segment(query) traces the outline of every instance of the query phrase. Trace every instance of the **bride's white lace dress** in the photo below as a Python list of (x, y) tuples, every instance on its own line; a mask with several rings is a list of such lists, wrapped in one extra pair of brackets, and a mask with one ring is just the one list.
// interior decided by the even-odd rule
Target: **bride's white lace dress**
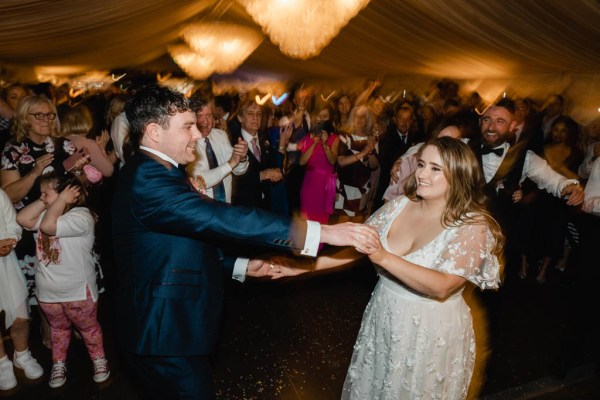
[[(435, 300), (411, 290), (381, 268), (376, 267), (380, 276), (369, 303), (366, 308), (343, 389), (342, 399), (374, 400), (379, 399), (400, 399), (423, 400), (438, 399), (449, 400), (466, 398), (475, 362), (475, 343), (471, 313), (460, 292), (443, 301)], [(482, 289), (497, 288), (500, 282), (498, 260), (491, 252), (494, 242), (488, 227), (480, 224), (446, 228), (436, 239), (423, 247), (402, 257), (406, 260), (428, 268), (462, 276)], [(408, 201), (407, 197), (401, 196), (386, 204), (369, 218), (367, 223), (377, 228), (384, 248), (390, 252), (387, 242), (387, 234), (392, 223)]]

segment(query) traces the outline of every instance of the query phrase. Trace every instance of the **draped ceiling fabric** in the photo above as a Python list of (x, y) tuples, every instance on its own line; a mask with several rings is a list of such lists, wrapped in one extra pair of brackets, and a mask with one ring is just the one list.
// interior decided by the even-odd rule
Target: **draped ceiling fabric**
[[(384, 76), (383, 93), (401, 90), (422, 94), (432, 80), (447, 77), (459, 82), (463, 91), (478, 90), (485, 101), (492, 101), (502, 93), (542, 98), (551, 93), (563, 93), (570, 101), (571, 114), (583, 123), (597, 117), (600, 104), (600, 3), (595, 0), (371, 0), (370, 4), (350, 22), (319, 56), (303, 61), (286, 57), (267, 38), (233, 75), (213, 77), (222, 88), (241, 82), (283, 81), (308, 81), (326, 95), (333, 90), (361, 88), (366, 77)], [(68, 1), (2, 0), (0, 6), (0, 80), (32, 80), (40, 72), (76, 75), (91, 70), (136, 70), (182, 73), (166, 52), (168, 45), (180, 42), (180, 31), (187, 23), (218, 20), (256, 26), (252, 19), (235, 0), (72, 0)]]

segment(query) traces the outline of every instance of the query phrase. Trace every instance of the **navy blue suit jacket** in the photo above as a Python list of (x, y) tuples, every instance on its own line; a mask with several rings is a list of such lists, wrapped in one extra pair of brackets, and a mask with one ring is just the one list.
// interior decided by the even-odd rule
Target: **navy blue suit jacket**
[(306, 229), (305, 221), (293, 222), (289, 219), (257, 209), (238, 207), (215, 201), (194, 191), (183, 172), (152, 154), (142, 152), (133, 156), (121, 170), (112, 210), (113, 222), (114, 255), (118, 271), (117, 310), (121, 340), (124, 350), (135, 354), (179, 357), (207, 354), (213, 350), (217, 337), (222, 305), (223, 279), (232, 275), (234, 258), (223, 258), (218, 244), (238, 241), (248, 244), (268, 246), (284, 250), (296, 250), (304, 244)]

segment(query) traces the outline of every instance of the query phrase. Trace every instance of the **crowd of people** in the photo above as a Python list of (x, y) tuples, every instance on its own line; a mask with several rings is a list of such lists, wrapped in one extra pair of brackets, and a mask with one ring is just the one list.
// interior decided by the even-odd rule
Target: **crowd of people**
[[(570, 257), (579, 246), (586, 246), (600, 215), (600, 121), (582, 127), (568, 115), (566, 98), (556, 93), (542, 102), (529, 98), (504, 98), (485, 106), (477, 92), (461, 94), (457, 83), (444, 78), (419, 97), (409, 94), (392, 100), (378, 94), (383, 82), (368, 79), (361, 93), (341, 93), (324, 101), (307, 84), (291, 87), (289, 100), (277, 106), (260, 104), (251, 91), (216, 95), (202, 88), (186, 96), (157, 85), (98, 93), (74, 104), (57, 99), (53, 86), (13, 84), (3, 89), (0, 110), (2, 224), (0, 228), (0, 308), (15, 351), (10, 359), (0, 341), (0, 390), (10, 390), (18, 384), (12, 367), (23, 369), (27, 379), (39, 379), (45, 372), (28, 349), (30, 313), (40, 318), (43, 343), (53, 351), (49, 387), (58, 388), (68, 380), (66, 354), (73, 333), (82, 337), (93, 365), (93, 381), (104, 382), (111, 375), (96, 314), (99, 295), (107, 288), (116, 292), (123, 353), (142, 390), (157, 398), (212, 398), (210, 355), (217, 341), (223, 276), (242, 281), (247, 276), (275, 279), (348, 264), (360, 257), (368, 257), (376, 267), (380, 280), (365, 312), (342, 396), (348, 398), (439, 396), (450, 399), (466, 399), (475, 362), (472, 319), (462, 295), (465, 288), (498, 289), (504, 272), (525, 280), (533, 270), (540, 286), (553, 274), (572, 267)], [(492, 312), (501, 292), (490, 291), (485, 303)], [(434, 330), (437, 345), (425, 346), (419, 340)], [(407, 353), (413, 362), (409, 368), (392, 369)], [(289, 254), (287, 258), (269, 258), (273, 250)], [(460, 368), (445, 362), (449, 358), (461, 360)], [(309, 264), (304, 256), (319, 256)]]

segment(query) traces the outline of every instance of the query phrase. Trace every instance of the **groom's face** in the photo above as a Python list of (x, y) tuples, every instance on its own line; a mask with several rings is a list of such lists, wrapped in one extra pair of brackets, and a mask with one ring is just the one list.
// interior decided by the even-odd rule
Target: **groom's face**
[(196, 115), (191, 111), (185, 112), (179, 112), (170, 118), (168, 128), (165, 129), (159, 126), (157, 138), (159, 148), (158, 150), (170, 157), (180, 164), (185, 165), (195, 160), (195, 149), (197, 140), (202, 137), (196, 125)]

